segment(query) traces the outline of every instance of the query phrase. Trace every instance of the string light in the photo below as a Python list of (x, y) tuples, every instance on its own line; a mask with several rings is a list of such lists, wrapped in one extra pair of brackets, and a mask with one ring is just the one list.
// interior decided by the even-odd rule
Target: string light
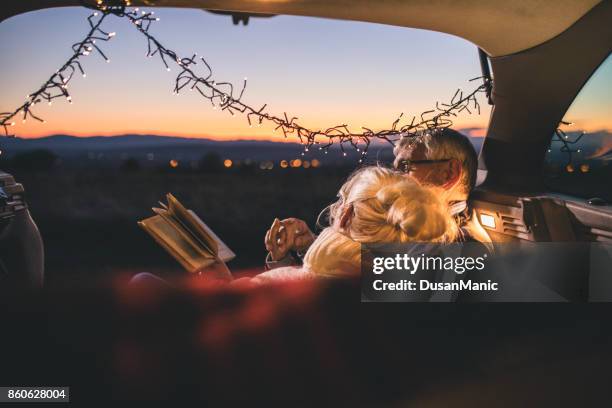
[[(218, 108), (231, 114), (239, 113), (244, 114), (250, 127), (254, 123), (259, 127), (264, 121), (273, 125), (273, 131), (281, 130), (285, 138), (291, 135), (296, 136), (304, 147), (303, 156), (314, 144), (327, 155), (329, 147), (336, 143), (340, 146), (343, 158), (347, 156), (345, 146), (351, 147), (365, 157), (373, 139), (393, 143), (400, 137), (415, 136), (425, 130), (450, 127), (453, 123), (452, 118), (463, 112), (471, 114), (473, 110), (480, 113), (480, 106), (477, 99), (478, 94), (486, 91), (488, 84), (482, 84), (466, 95), (459, 88), (448, 103), (436, 103), (435, 108), (421, 113), (418, 119), (415, 115), (410, 122), (402, 124), (403, 114), (399, 115), (389, 129), (377, 131), (362, 126), (360, 131), (354, 131), (345, 123), (324, 129), (312, 130), (300, 125), (296, 116), (289, 117), (285, 111), (281, 117), (266, 112), (267, 104), (256, 108), (241, 101), (248, 83), (245, 76), (241, 88), (235, 88), (231, 82), (216, 81), (212, 79), (213, 73), (212, 68), (203, 57), (197, 58), (197, 54), (187, 57), (180, 58), (176, 52), (166, 47), (149, 32), (153, 22), (160, 21), (152, 12), (136, 9), (130, 11), (125, 8), (130, 5), (130, 1), (107, 1), (97, 0), (97, 10), (87, 18), (91, 29), (83, 41), (72, 46), (74, 54), (39, 90), (27, 97), (27, 101), (13, 112), (0, 114), (0, 125), (4, 127), (5, 133), (9, 136), (7, 124), (9, 119), (22, 112), (24, 120), (29, 116), (41, 121), (42, 119), (33, 114), (30, 107), (43, 99), (49, 102), (58, 97), (64, 97), (72, 104), (72, 99), (66, 88), (76, 70), (86, 76), (78, 59), (95, 50), (109, 63), (109, 59), (96, 44), (95, 40), (108, 41), (117, 34), (104, 32), (100, 27), (105, 18), (110, 14), (128, 19), (132, 24), (147, 40), (147, 57), (159, 57), (168, 72), (172, 63), (178, 65), (179, 71), (175, 80), (174, 93), (178, 94), (185, 89), (195, 90), (212, 105), (214, 110)], [(483, 79), (479, 77), (469, 81)]]
[[(582, 150), (578, 148), (576, 149), (572, 147), (574, 145), (578, 143), (585, 134), (585, 132), (581, 132), (578, 136), (573, 139), (569, 139), (570, 135), (566, 134), (559, 126), (555, 131), (551, 143), (559, 142), (561, 143), (560, 152), (567, 154), (567, 159), (566, 168), (568, 172), (572, 172), (574, 168), (573, 163), (573, 153), (582, 153)], [(561, 120), (560, 125), (571, 126), (574, 124), (570, 122), (562, 121)], [(551, 152), (550, 147), (547, 152)], [(571, 171), (568, 169), (571, 167)]]
[[(84, 77), (86, 76), (81, 63), (80, 57), (89, 55), (94, 49), (104, 58), (108, 61), (108, 59), (99, 47), (95, 44), (95, 40), (108, 41), (114, 36), (104, 31), (100, 28), (106, 17), (115, 11), (108, 10), (101, 13), (95, 12), (87, 18), (90, 28), (83, 40), (72, 45), (73, 54), (69, 58), (38, 90), (30, 94), (26, 95), (26, 101), (12, 112), (0, 112), (0, 122), (6, 137), (15, 137), (9, 131), (9, 126), (11, 126), (11, 119), (18, 115), (22, 115), (22, 123), (26, 123), (28, 117), (32, 118), (43, 124), (44, 120), (38, 116), (32, 111), (32, 107), (38, 103), (45, 101), (50, 105), (53, 99), (64, 97), (70, 103), (72, 103), (72, 99), (68, 91), (68, 85), (77, 71)], [(100, 0), (97, 5), (103, 4)]]
[[(152, 24), (160, 19), (153, 17), (153, 12), (139, 12), (135, 10), (124, 14), (132, 24), (147, 40), (147, 57), (159, 57), (166, 70), (170, 71), (170, 63), (180, 66), (175, 81), (174, 92), (178, 94), (184, 89), (195, 90), (212, 105), (214, 110), (218, 108), (231, 114), (239, 113), (244, 114), (250, 127), (255, 123), (258, 127), (267, 122), (273, 125), (273, 132), (282, 131), (285, 138), (291, 135), (296, 136), (304, 147), (303, 156), (315, 143), (325, 154), (334, 143), (338, 143), (342, 148), (343, 156), (347, 155), (343, 147), (345, 145), (350, 146), (365, 156), (372, 140), (383, 140), (392, 144), (400, 137), (415, 136), (423, 130), (453, 126), (452, 118), (465, 111), (471, 114), (473, 109), (480, 114), (480, 106), (477, 100), (477, 94), (486, 91), (487, 84), (482, 84), (466, 95), (458, 89), (449, 103), (437, 103), (434, 109), (422, 113), (419, 120), (414, 116), (410, 123), (400, 125), (403, 113), (393, 122), (390, 129), (377, 131), (364, 127), (358, 132), (351, 130), (346, 123), (324, 129), (312, 130), (300, 125), (297, 117), (289, 117), (285, 111), (281, 117), (266, 112), (267, 104), (256, 108), (241, 101), (246, 89), (248, 78), (244, 77), (241, 87), (236, 89), (231, 82), (215, 81), (213, 78), (213, 69), (203, 56), (198, 59), (195, 53), (190, 57), (179, 57), (176, 52), (164, 46), (150, 31)], [(316, 139), (325, 139), (322, 144)], [(469, 81), (474, 81), (483, 78), (479, 77)]]

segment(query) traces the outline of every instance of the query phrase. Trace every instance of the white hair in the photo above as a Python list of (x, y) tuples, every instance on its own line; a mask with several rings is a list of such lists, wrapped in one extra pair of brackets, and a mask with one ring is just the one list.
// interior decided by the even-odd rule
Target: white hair
[(403, 156), (403, 152), (411, 153), (414, 148), (419, 144), (423, 144), (425, 147), (426, 158), (430, 160), (451, 159), (456, 159), (462, 164), (462, 173), (460, 181), (456, 186), (457, 193), (465, 199), (475, 187), (478, 162), (477, 154), (470, 140), (464, 135), (450, 128), (442, 128), (422, 132), (415, 136), (403, 136), (393, 150), (397, 161)]
[[(449, 212), (443, 189), (422, 186), (414, 179), (391, 169), (373, 166), (363, 168), (355, 172), (340, 189), (338, 201), (329, 207), (329, 226), (317, 238), (306, 253), (303, 266), (318, 275), (335, 276), (354, 275), (360, 272), (361, 244), (370, 243), (399, 242), (452, 242), (458, 234), (458, 228)], [(350, 221), (343, 225), (346, 212), (352, 214)]]

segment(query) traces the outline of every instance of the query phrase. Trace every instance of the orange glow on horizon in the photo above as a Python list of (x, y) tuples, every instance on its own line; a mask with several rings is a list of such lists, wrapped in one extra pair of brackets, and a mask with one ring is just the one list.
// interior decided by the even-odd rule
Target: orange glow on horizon
[[(201, 111), (198, 104), (183, 106), (188, 110), (180, 110), (175, 106), (170, 106), (163, 116), (159, 114), (157, 105), (146, 105), (128, 115), (124, 115), (117, 112), (118, 107), (108, 104), (94, 105), (88, 100), (78, 100), (73, 104), (55, 104), (38, 108), (37, 114), (47, 120), (44, 124), (31, 119), (25, 123), (18, 122), (10, 129), (14, 134), (23, 138), (36, 138), (60, 134), (80, 137), (97, 136), (136, 135), (153, 135), (208, 139), (220, 141), (243, 140), (254, 140), (297, 143), (299, 139), (293, 134), (285, 138), (281, 130), (274, 131), (274, 125), (266, 122), (261, 126), (249, 127), (245, 117), (241, 115), (231, 116), (223, 112), (205, 110)], [(300, 124), (314, 130), (325, 129), (338, 123), (337, 117), (343, 117), (353, 131), (360, 132), (363, 126), (376, 130), (389, 129), (395, 117), (378, 112), (368, 112), (358, 109), (348, 112), (345, 106), (338, 106), (336, 115), (328, 109), (319, 110), (316, 106), (305, 105), (296, 107), (304, 117)], [(475, 136), (485, 135), (483, 129), (486, 124), (486, 115), (461, 118), (456, 121), (455, 128), (471, 128), (470, 133)]]
[[(97, 113), (85, 113), (80, 110), (73, 110), (77, 106), (60, 106), (54, 111), (55, 106), (41, 109), (40, 116), (46, 119), (44, 123), (31, 119), (24, 123), (20, 120), (14, 120), (15, 125), (10, 128), (11, 132), (21, 138), (36, 138), (54, 135), (68, 135), (80, 137), (130, 135), (152, 135), (208, 139), (217, 141), (252, 140), (296, 143), (300, 140), (292, 134), (285, 138), (281, 131), (273, 132), (274, 126), (265, 123), (260, 127), (249, 127), (244, 118), (239, 116), (233, 117), (218, 115), (197, 117), (191, 114), (181, 119), (179, 114), (161, 118), (146, 112), (137, 112), (129, 117), (119, 116), (108, 110), (100, 112), (100, 116), (96, 117)], [(472, 137), (486, 137), (487, 119), (485, 115), (459, 118), (452, 127)], [(380, 117), (373, 117), (369, 121), (367, 116), (363, 116), (357, 111), (353, 120), (347, 121), (350, 129), (358, 132), (362, 125), (377, 130), (389, 128), (389, 122)], [(612, 132), (612, 121), (594, 120), (589, 122), (577, 121), (570, 127), (565, 127), (566, 130), (583, 130), (587, 132), (606, 131)], [(323, 114), (324, 118), (310, 111), (310, 117), (317, 119), (302, 124), (312, 129), (325, 129), (333, 122), (329, 114)]]

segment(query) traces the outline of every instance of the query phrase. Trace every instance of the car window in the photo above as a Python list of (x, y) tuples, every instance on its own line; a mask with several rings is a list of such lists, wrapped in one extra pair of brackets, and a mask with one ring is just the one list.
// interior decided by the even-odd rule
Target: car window
[(600, 198), (612, 203), (612, 189), (610, 188), (612, 176), (612, 56), (608, 56), (583, 87), (566, 113), (557, 133), (553, 137), (546, 156), (544, 171), (545, 182), (551, 190), (584, 198)]

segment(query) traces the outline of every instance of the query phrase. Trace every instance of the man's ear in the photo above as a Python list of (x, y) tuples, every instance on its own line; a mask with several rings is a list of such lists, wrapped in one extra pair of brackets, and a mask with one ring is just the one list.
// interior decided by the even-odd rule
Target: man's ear
[(446, 180), (443, 185), (444, 188), (449, 188), (453, 186), (458, 182), (461, 177), (462, 173), (462, 166), (459, 160), (455, 159), (451, 159), (448, 163)]
[(354, 209), (353, 204), (349, 204), (343, 208), (340, 219), (340, 227), (344, 229), (348, 227), (352, 218), (354, 213)]

